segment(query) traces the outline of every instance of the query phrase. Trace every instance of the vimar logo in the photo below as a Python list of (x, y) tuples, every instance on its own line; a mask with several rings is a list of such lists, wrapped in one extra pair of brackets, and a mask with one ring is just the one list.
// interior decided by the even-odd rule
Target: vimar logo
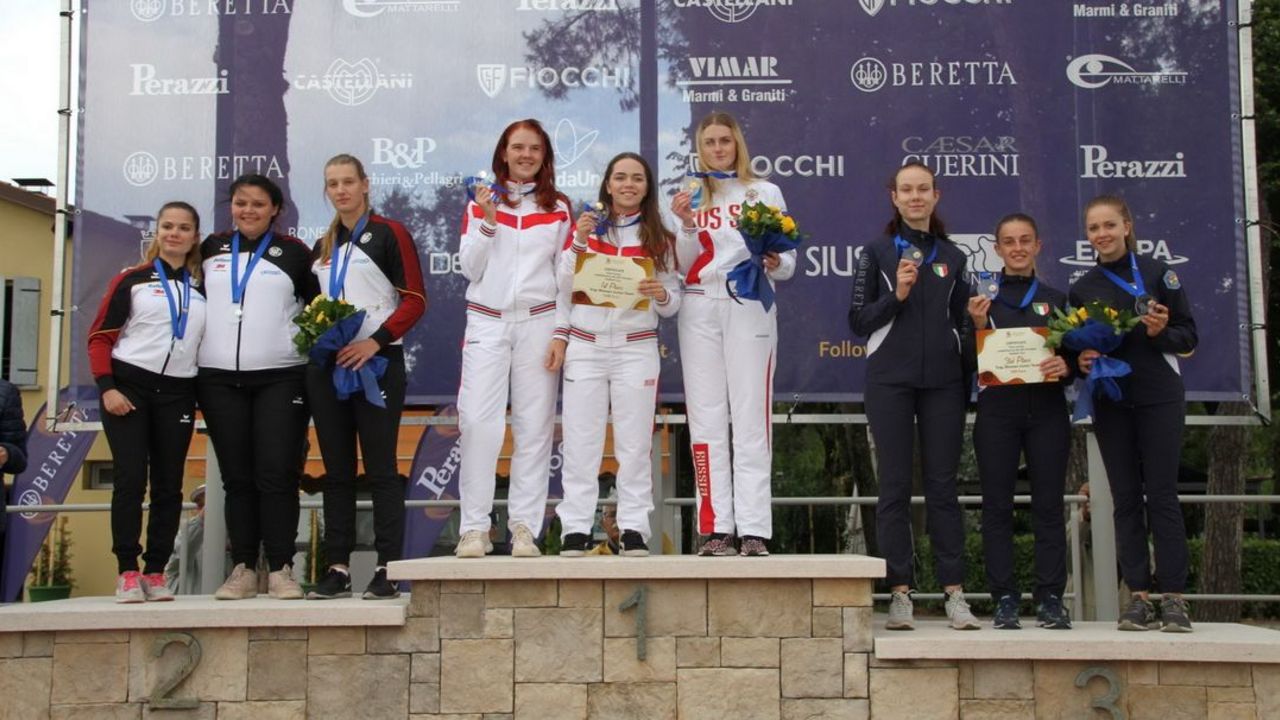
[(679, 8), (705, 8), (718, 20), (725, 23), (736, 23), (744, 21), (751, 17), (760, 6), (779, 6), (788, 7), (793, 4), (793, 0), (674, 0), (674, 5)]
[(123, 174), (126, 182), (135, 187), (144, 187), (150, 185), (159, 175), (159, 162), (153, 154), (145, 151), (138, 151), (127, 156), (123, 164)]
[(342, 0), (342, 4), (347, 13), (356, 17), (365, 18), (377, 17), (385, 13), (426, 12), (456, 12), (460, 10), (461, 0)]
[(141, 22), (151, 22), (160, 18), (164, 12), (164, 0), (130, 0), (130, 9), (134, 17)]
[(335, 59), (323, 75), (299, 74), (293, 80), (293, 88), (301, 91), (316, 90), (325, 90), (335, 102), (347, 106), (357, 106), (366, 103), (381, 89), (400, 90), (413, 88), (413, 73), (385, 73), (380, 71), (377, 62), (367, 57), (351, 63), (343, 58)]
[(478, 64), (476, 68), (477, 80), (481, 88), (488, 97), (495, 98), (505, 89), (517, 87), (550, 89), (560, 87), (598, 87), (621, 88), (630, 86), (630, 68), (625, 66), (550, 67), (510, 66), (503, 64)]
[(1112, 56), (1101, 54), (1086, 54), (1076, 58), (1069, 63), (1066, 69), (1067, 78), (1075, 85), (1084, 89), (1097, 89), (1113, 84), (1122, 85), (1182, 85), (1186, 83), (1188, 73), (1176, 71), (1139, 71), (1129, 64)]

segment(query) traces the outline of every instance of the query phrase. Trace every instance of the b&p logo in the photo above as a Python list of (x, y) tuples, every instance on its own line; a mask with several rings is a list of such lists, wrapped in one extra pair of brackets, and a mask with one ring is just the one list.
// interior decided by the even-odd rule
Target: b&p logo
[(155, 181), (159, 174), (159, 162), (153, 154), (145, 151), (138, 151), (127, 156), (123, 164), (123, 173), (125, 181), (135, 187), (146, 187)]
[(850, 73), (851, 81), (857, 90), (867, 93), (873, 93), (883, 88), (888, 80), (888, 71), (883, 62), (876, 58), (870, 57), (864, 57), (853, 64)]
[(373, 146), (373, 154), (371, 165), (386, 165), (396, 169), (421, 169), (426, 163), (427, 154), (433, 153), (438, 143), (431, 137), (416, 137), (408, 142), (398, 142), (391, 138), (381, 137), (372, 138)]
[(160, 18), (164, 13), (164, 0), (130, 0), (130, 9), (134, 17), (141, 22), (151, 22)]

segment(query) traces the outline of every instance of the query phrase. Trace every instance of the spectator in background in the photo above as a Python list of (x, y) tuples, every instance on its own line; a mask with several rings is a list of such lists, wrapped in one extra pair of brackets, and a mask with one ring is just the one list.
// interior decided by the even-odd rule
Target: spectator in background
[(16, 475), (24, 471), (27, 465), (27, 427), (22, 406), (21, 394), (17, 387), (8, 381), (0, 380), (0, 557), (3, 557), (7, 514), (4, 510), (6, 504), (7, 492), (3, 482), (5, 474)]
[[(173, 552), (165, 568), (166, 583), (173, 592), (181, 594), (200, 594), (201, 574), (201, 556), (203, 544), (205, 499), (206, 485), (201, 485), (191, 492), (190, 500), (198, 506), (187, 521), (184, 532), (180, 531), (176, 539)], [(181, 556), (184, 546), (188, 547), (185, 573), (181, 567)]]

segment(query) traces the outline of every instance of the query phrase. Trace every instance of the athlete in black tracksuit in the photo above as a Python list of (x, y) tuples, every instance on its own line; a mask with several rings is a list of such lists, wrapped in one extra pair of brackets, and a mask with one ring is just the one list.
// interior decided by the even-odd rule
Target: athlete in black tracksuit
[[(1158, 589), (1167, 595), (1161, 607), (1167, 631), (1190, 631), (1184, 607), (1170, 606), (1169, 594), (1181, 594), (1186, 588), (1188, 553), (1183, 517), (1177, 496), (1177, 482), (1185, 418), (1185, 391), (1176, 356), (1192, 352), (1199, 341), (1189, 302), (1176, 272), (1159, 260), (1126, 253), (1118, 259), (1096, 265), (1070, 287), (1069, 300), (1074, 307), (1097, 299), (1116, 309), (1135, 309), (1133, 263), (1141, 277), (1143, 290), (1167, 310), (1167, 325), (1153, 337), (1147, 325), (1139, 324), (1126, 335), (1120, 347), (1108, 356), (1128, 362), (1133, 373), (1118, 381), (1124, 396), (1120, 402), (1094, 396), (1094, 428), (1115, 504), (1114, 515), (1120, 567), (1124, 581), (1137, 596), (1131, 611), (1142, 610), (1146, 618), (1122, 616), (1121, 629), (1144, 629), (1155, 624), (1149, 604), (1145, 605), (1145, 593), (1153, 590), (1147, 537), (1149, 524), (1154, 543)], [(1104, 267), (1122, 282), (1116, 283), (1103, 272)], [(1171, 625), (1172, 613), (1179, 615)]]
[[(1053, 628), (1070, 628), (1069, 618), (1062, 613), (1061, 602), (1067, 575), (1064, 500), (1067, 459), (1070, 447), (1070, 426), (1063, 379), (1040, 383), (988, 386), (980, 389), (973, 437), (983, 496), (982, 529), (987, 584), (994, 599), (1002, 602), (996, 616), (996, 628), (1018, 628), (1017, 611), (1020, 593), (1014, 578), (1013, 535), (1014, 496), (1020, 460), (1025, 455), (1030, 480), (1035, 551), (1035, 600), (1041, 604), (1041, 623)], [(1034, 277), (1006, 274), (999, 281), (999, 292), (988, 308), (986, 328), (1046, 327), (1054, 309), (1066, 309), (1066, 296)], [(1064, 372), (1069, 376), (1069, 364), (1059, 360)]]
[[(948, 239), (916, 230), (897, 220), (897, 236), (883, 236), (861, 248), (848, 321), (855, 335), (868, 337), (865, 406), (876, 447), (880, 487), (877, 515), (878, 546), (887, 563), (887, 582), (890, 587), (913, 586), (914, 576), (910, 502), (912, 482), (914, 422), (919, 424), (922, 471), (930, 535), (939, 583), (945, 587), (962, 585), (964, 577), (962, 516), (956, 493), (956, 476), (962, 442), (966, 396), (962, 367), (962, 338), (966, 334), (968, 290), (963, 252)], [(895, 295), (899, 260), (913, 248), (920, 250), (922, 262), (917, 279), (905, 301)]]
[[(320, 290), (311, 269), (310, 248), (298, 239), (266, 230), (254, 236), (247, 230), (239, 239), (239, 255), (234, 252), (234, 232), (211, 235), (201, 245), (207, 297), (208, 321), (199, 356), (198, 397), (219, 464), (226, 493), (226, 520), (233, 564), (256, 568), (260, 543), (273, 574), (292, 564), (299, 513), (299, 455), (303, 446), (308, 419), (304, 385), (305, 359), (295, 351), (292, 339), (297, 327), (291, 321)], [(232, 280), (238, 280), (244, 287), (240, 303), (235, 302)], [(233, 218), (238, 212), (239, 180), (233, 186)], [(260, 258), (246, 279), (246, 267), (254, 256)], [(251, 593), (246, 579), (243, 589)]]

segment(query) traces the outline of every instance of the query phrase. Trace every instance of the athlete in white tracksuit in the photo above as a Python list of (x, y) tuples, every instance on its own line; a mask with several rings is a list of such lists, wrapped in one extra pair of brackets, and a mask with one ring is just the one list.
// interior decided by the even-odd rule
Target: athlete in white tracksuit
[[(616, 214), (601, 231), (590, 232), (596, 221), (596, 213), (583, 213), (575, 239), (560, 261), (562, 302), (569, 304), (577, 260), (585, 253), (653, 259), (652, 248), (645, 248), (643, 228), (658, 236), (655, 243), (665, 250), (657, 277), (641, 284), (640, 292), (651, 298), (647, 309), (641, 310), (572, 304), (569, 326), (559, 330), (568, 343), (564, 368), (563, 415), (564, 447), (563, 500), (557, 507), (564, 539), (561, 554), (583, 555), (594, 521), (599, 492), (598, 477), (605, 440), (605, 427), (612, 409), (614, 455), (617, 460), (617, 520), (621, 533), (623, 554), (646, 554), (650, 533), (649, 514), (653, 511), (651, 449), (660, 364), (657, 327), (660, 317), (673, 317), (680, 305), (679, 278), (675, 268), (669, 233), (662, 226), (656, 198), (641, 205), (657, 188), (640, 156), (626, 152), (612, 161), (606, 173), (606, 193), (611, 191)], [(642, 222), (651, 214), (655, 222)]]
[[(691, 211), (688, 192), (681, 192), (673, 199), (672, 212), (684, 221), (677, 237), (677, 256), (686, 287), (678, 325), (684, 388), (689, 420), (697, 502), (697, 532), (711, 536), (701, 554), (733, 555), (732, 534), (754, 541), (744, 554), (763, 554), (763, 541), (771, 536), (771, 404), (777, 334), (776, 305), (767, 312), (760, 301), (734, 299), (726, 285), (728, 272), (749, 256), (735, 219), (743, 203), (759, 201), (785, 210), (785, 200), (776, 185), (760, 179), (742, 179), (749, 170), (749, 156), (733, 118), (715, 112), (699, 124), (698, 143), (702, 164), (729, 177), (707, 180), (712, 200)], [(790, 279), (795, 267), (795, 251), (766, 257), (765, 265), (770, 281)]]
[[(476, 542), (486, 551), (495, 487), (495, 471), (505, 434), (505, 412), (510, 395), (514, 448), (511, 462), (508, 527), (513, 531), (513, 555), (538, 555), (532, 539), (540, 532), (544, 518), (554, 431), (558, 372), (562, 357), (552, 358), (551, 342), (557, 325), (557, 261), (572, 236), (569, 204), (559, 194), (549, 208), (538, 205), (538, 191), (555, 165), (549, 141), (536, 121), (520, 121), (507, 129), (495, 155), (514, 179), (506, 183), (507, 200), (497, 201), (493, 221), (486, 219), (486, 206), (493, 208), (493, 195), (483, 187), (477, 193), (477, 200), (469, 203), (463, 220), (460, 253), (462, 273), (470, 282), (466, 292), (467, 316), (458, 404), (461, 455), (460, 484), (461, 519), (458, 555), (471, 558)], [(568, 308), (564, 307), (562, 324), (567, 324)], [(468, 544), (468, 532), (478, 532)]]

